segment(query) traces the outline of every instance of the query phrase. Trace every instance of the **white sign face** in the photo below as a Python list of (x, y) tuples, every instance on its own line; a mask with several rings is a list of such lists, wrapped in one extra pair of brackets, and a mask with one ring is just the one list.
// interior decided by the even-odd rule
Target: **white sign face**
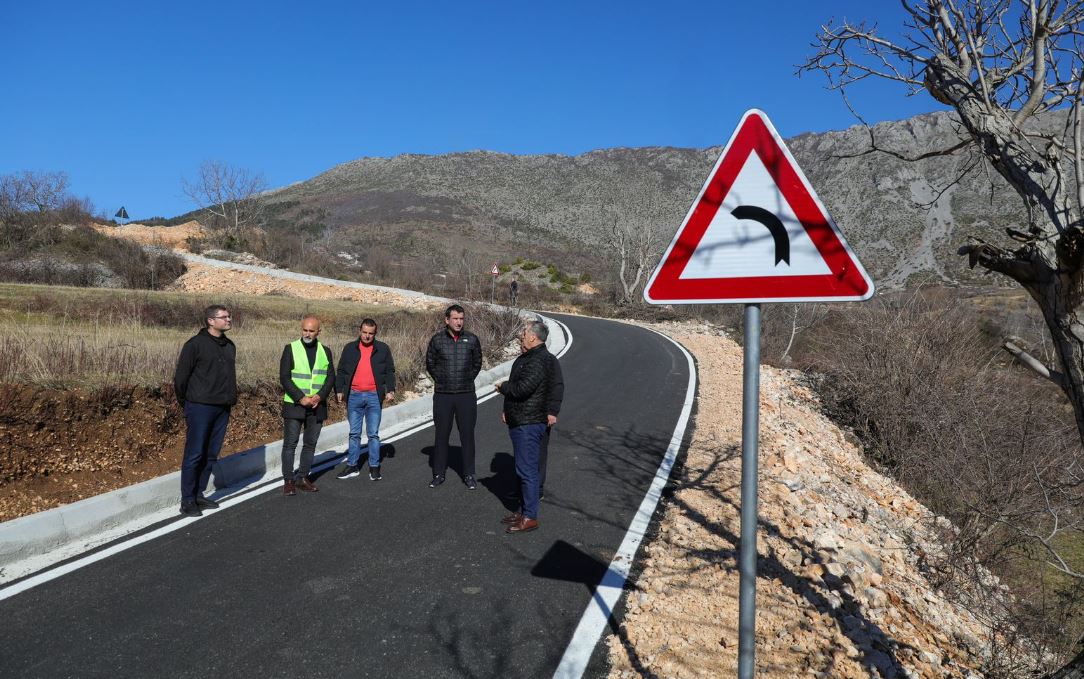
[[(711, 279), (768, 276), (824, 275), (832, 273), (795, 214), (782, 195), (757, 153), (753, 152), (748, 157), (720, 208), (711, 222), (679, 278), (684, 279)], [(787, 260), (776, 262), (776, 241), (761, 223), (747, 219), (739, 219), (732, 213), (742, 206), (756, 206), (767, 209), (781, 221), (789, 238), (789, 256)]]

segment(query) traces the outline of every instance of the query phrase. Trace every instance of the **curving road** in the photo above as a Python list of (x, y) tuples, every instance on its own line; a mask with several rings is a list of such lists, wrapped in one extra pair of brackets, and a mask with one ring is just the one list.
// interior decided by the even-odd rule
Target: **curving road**
[[(370, 482), (365, 475), (340, 482), (329, 471), (318, 481), (322, 492), (285, 499), (276, 491), (259, 494), (172, 532), (1, 601), (0, 676), (11, 677), (519, 677), (552, 676), (670, 445), (691, 378), (685, 354), (669, 340), (636, 326), (578, 317), (560, 317), (576, 339), (562, 360), (567, 398), (551, 443), (550, 466), (538, 531), (509, 537), (498, 522), (512, 507), (504, 498), (516, 485), (509, 439), (499, 420), (499, 398), (480, 404), (477, 434), (479, 490), (468, 493), (453, 473), (440, 489), (428, 489), (431, 427), (385, 445), (384, 481)], [(596, 646), (586, 676), (604, 672), (605, 652)]]

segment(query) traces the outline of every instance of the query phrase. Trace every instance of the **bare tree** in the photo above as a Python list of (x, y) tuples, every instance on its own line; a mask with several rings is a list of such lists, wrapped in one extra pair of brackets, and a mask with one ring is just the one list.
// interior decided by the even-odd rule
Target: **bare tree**
[(461, 252), (456, 264), (463, 281), (463, 293), (467, 299), (475, 299), (474, 292), (474, 283), (476, 276), (480, 276), (483, 270), (482, 256), (480, 253), (464, 248)]
[[(965, 148), (977, 149), (981, 158), (1017, 192), (1026, 210), (1026, 224), (1005, 231), (1012, 244), (998, 245), (973, 238), (959, 249), (970, 265), (1010, 277), (1030, 293), (1042, 312), (1060, 368), (1048, 367), (1042, 372), (1062, 390), (1072, 404), (1079, 438), (1084, 442), (1084, 160), (1081, 143), (1084, 136), (1084, 0), (900, 0), (908, 19), (898, 40), (862, 23), (836, 22), (823, 26), (817, 38), (817, 52), (801, 69), (826, 73), (831, 87), (846, 93), (847, 86), (871, 77), (898, 82), (914, 94), (923, 91), (955, 111), (962, 126), (960, 143), (919, 157), (946, 155)], [(1066, 515), (1050, 515), (1051, 533), (1029, 535), (1047, 551), (1051, 565), (1076, 578), (1084, 577), (1053, 548)], [(1054, 110), (1067, 112), (1064, 128), (1054, 133), (1042, 133), (1035, 117)], [(1084, 676), (1084, 652), (1055, 676)], [(1076, 486), (1075, 469), (1065, 469), (1059, 483)], [(905, 159), (907, 155), (878, 147), (871, 132), (871, 151), (882, 151)]]
[(827, 305), (817, 304), (794, 304), (790, 306), (789, 334), (786, 345), (779, 357), (779, 363), (784, 366), (790, 363), (790, 352), (796, 338), (799, 334), (822, 320), (828, 315), (829, 309)]
[(17, 173), (0, 176), (0, 219), (32, 211), (43, 213), (58, 210), (71, 198), (68, 192), (69, 180), (68, 175), (63, 171), (50, 172), (22, 171)]
[(620, 288), (618, 292), (620, 304), (630, 304), (640, 299), (640, 291), (652, 269), (657, 263), (672, 231), (663, 228), (669, 219), (653, 191), (637, 191), (634, 186), (609, 207), (612, 222), (606, 242), (613, 258), (616, 278)]
[(244, 228), (259, 225), (262, 218), (262, 203), (259, 199), (259, 194), (266, 190), (267, 184), (262, 174), (245, 168), (238, 167), (219, 161), (208, 160), (201, 164), (196, 178), (192, 181), (182, 180), (183, 191), (195, 204), (212, 215), (215, 223), (210, 226), (222, 229), (228, 236), (239, 237)]

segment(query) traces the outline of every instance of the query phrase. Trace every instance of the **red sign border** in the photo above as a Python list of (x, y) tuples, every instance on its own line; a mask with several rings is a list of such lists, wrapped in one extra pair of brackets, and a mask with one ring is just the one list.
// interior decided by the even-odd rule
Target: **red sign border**
[[(766, 115), (758, 109), (751, 109), (744, 114), (736, 130), (724, 149), (704, 186), (644, 289), (645, 301), (654, 304), (737, 303), (819, 301), (859, 301), (869, 299), (874, 293), (873, 282), (851, 250), (837, 227)], [(803, 226), (830, 270), (828, 274), (793, 276), (768, 276), (702, 279), (679, 279), (681, 274), (748, 158), (755, 151), (781, 193)]]

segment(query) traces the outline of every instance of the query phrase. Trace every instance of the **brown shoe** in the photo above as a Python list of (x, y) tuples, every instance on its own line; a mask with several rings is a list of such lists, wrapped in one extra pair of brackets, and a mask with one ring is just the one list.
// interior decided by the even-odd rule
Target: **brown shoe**
[(523, 515), (519, 512), (516, 512), (501, 519), (501, 523), (506, 524), (514, 524), (520, 521)]
[(536, 529), (539, 527), (539, 523), (536, 519), (532, 519), (521, 515), (521, 518), (515, 523), (510, 525), (506, 530), (507, 533), (518, 533), (531, 531)]
[(318, 487), (307, 477), (303, 477), (298, 481), (297, 485), (300, 490), (307, 492), (318, 492)]
[(296, 490), (294, 482), (291, 480), (287, 480), (284, 484), (283, 492), (285, 496), (296, 496)]

